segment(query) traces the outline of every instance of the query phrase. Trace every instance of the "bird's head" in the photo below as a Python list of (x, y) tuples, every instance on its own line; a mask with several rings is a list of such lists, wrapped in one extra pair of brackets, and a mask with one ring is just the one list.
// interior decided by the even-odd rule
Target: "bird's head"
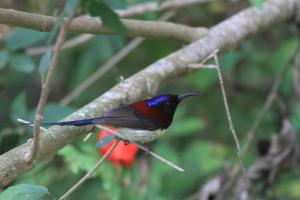
[(153, 107), (157, 108), (162, 111), (170, 117), (172, 121), (176, 109), (179, 103), (184, 99), (188, 97), (194, 96), (198, 96), (198, 94), (196, 93), (186, 93), (184, 94), (179, 95), (167, 94), (161, 95), (148, 100), (147, 104), (148, 104), (149, 107)]
[(146, 100), (145, 99), (147, 107), (146, 111), (147, 110), (146, 115), (151, 116), (152, 116), (155, 121), (160, 129), (167, 129), (171, 124), (173, 120), (174, 114), (179, 103), (184, 99), (191, 96), (196, 96), (199, 94), (193, 93), (186, 93), (181, 95), (167, 94), (162, 95)]

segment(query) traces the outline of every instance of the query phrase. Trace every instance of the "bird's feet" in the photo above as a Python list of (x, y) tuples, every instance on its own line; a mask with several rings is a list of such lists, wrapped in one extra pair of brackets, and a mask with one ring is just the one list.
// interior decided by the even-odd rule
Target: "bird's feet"
[(129, 140), (123, 139), (122, 140), (124, 144), (125, 145), (127, 145), (131, 142)]

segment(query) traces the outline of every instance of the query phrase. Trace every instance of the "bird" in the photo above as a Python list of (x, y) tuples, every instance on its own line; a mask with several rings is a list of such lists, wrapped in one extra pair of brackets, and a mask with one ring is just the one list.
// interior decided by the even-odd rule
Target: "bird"
[[(169, 128), (172, 123), (174, 116), (176, 110), (179, 103), (184, 99), (188, 97), (195, 96), (199, 95), (196, 93), (185, 93), (180, 95), (170, 94), (164, 94), (148, 99), (141, 100), (130, 104), (124, 104), (112, 109), (105, 112), (101, 117), (86, 119), (71, 121), (54, 122), (46, 123), (41, 123), (41, 126), (83, 126), (99, 124), (102, 125), (109, 125), (118, 128), (118, 132), (122, 135), (125, 141), (130, 141), (142, 143), (147, 143), (152, 141), (156, 139), (164, 133)], [(33, 126), (34, 124), (30, 123), (29, 125)]]

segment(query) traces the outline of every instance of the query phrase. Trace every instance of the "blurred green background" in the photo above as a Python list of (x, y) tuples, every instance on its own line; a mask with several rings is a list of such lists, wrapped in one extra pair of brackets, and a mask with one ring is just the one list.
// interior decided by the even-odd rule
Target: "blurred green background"
[[(233, 164), (237, 162), (236, 149), (232, 136), (229, 130), (217, 75), (214, 70), (203, 69), (168, 83), (159, 89), (159, 94), (168, 93), (199, 92), (201, 97), (189, 99), (178, 108), (172, 126), (166, 135), (149, 145), (154, 151), (183, 167), (186, 172), (180, 173), (151, 157), (140, 152), (134, 165), (129, 168), (113, 166), (108, 160), (97, 170), (96, 174), (75, 192), (70, 199), (179, 199), (188, 198), (198, 191), (207, 180), (221, 172), (225, 163)], [(61, 52), (58, 69), (44, 113), (45, 122), (60, 120), (102, 94), (120, 81), (120, 76), (127, 78), (157, 60), (177, 50), (186, 44), (172, 40), (147, 38), (143, 43), (118, 64), (67, 106), (60, 105), (59, 101), (77, 87), (131, 40), (129, 37), (97, 35), (86, 44)], [(262, 31), (249, 39), (234, 50), (220, 53), (220, 60), (233, 121), (239, 137), (242, 141), (262, 106), (273, 84), (274, 78), (281, 70), (297, 45), (296, 30), (292, 24), (286, 24)], [(0, 57), (0, 147), (1, 154), (27, 141), (32, 135), (32, 129), (21, 126), (16, 121), (17, 117), (32, 121), (40, 93), (40, 76), (38, 68), (42, 56), (28, 56), (25, 49), (45, 45), (50, 34), (19, 28), (1, 26)], [(85, 142), (80, 139), (63, 149), (50, 161), (39, 165), (10, 184), (28, 183), (45, 186), (55, 199), (65, 192), (90, 169), (99, 157), (96, 145), (97, 134), (93, 134), (92, 138)], [(222, 0), (179, 9), (171, 21), (188, 25), (210, 27), (252, 4), (259, 6), (261, 1), (223, 1)], [(286, 116), (292, 121), (295, 128), (299, 131), (300, 106), (298, 97), (295, 95), (293, 70), (290, 70), (282, 83), (278, 95), (286, 109), (284, 113), (279, 104), (275, 102), (263, 121), (254, 143), (263, 138), (268, 138), (280, 129), (282, 119)], [(0, 6), (29, 12), (52, 15), (63, 9), (64, 1), (5, 0), (0, 2)], [(288, 199), (300, 199), (300, 179), (296, 167), (295, 171), (291, 171), (279, 177), (275, 185), (276, 195)], [(144, 0), (107, 1), (111, 8), (122, 8), (139, 3), (148, 2)], [(251, 165), (256, 156), (256, 148), (254, 144), (245, 158), (246, 167)], [(157, 20), (164, 12), (156, 12), (137, 16), (138, 19)], [(69, 34), (68, 39), (76, 37), (76, 34)]]

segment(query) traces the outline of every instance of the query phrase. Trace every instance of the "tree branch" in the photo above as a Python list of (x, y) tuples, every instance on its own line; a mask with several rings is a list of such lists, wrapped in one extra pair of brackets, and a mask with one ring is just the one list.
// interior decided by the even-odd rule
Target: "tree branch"
[[(169, 1), (166, 1), (161, 4), (157, 2), (150, 2), (139, 4), (134, 5), (129, 7), (125, 10), (115, 10), (117, 14), (121, 17), (128, 17), (147, 13), (167, 10), (174, 9), (178, 9), (189, 6), (201, 3), (212, 1), (213, 0), (184, 0), (186, 1), (178, 0), (173, 0)], [(88, 34), (85, 34), (78, 36), (67, 41), (66, 41), (62, 47), (62, 51), (85, 43), (91, 40), (94, 36), (95, 35)], [(26, 53), (29, 55), (33, 56), (42, 54), (46, 52), (48, 48), (49, 47), (34, 47), (26, 49)], [(1, 42), (1, 38), (0, 36), (0, 40)]]
[[(129, 36), (154, 37), (161, 38), (171, 38), (188, 43), (195, 40), (200, 37), (206, 34), (207, 30), (204, 28), (196, 28), (170, 22), (145, 21), (141, 20), (125, 19), (121, 19), (122, 23), (126, 26)], [(41, 15), (18, 11), (10, 9), (6, 9), (0, 8), (0, 23), (12, 26), (17, 26), (31, 29), (39, 31), (47, 32), (51, 30), (56, 20), (56, 17)], [(100, 17), (88, 17), (87, 16), (83, 17), (73, 18), (68, 28), (69, 32), (80, 33), (103, 34), (117, 34), (117, 33), (106, 28), (103, 25), (99, 18)]]
[[(196, 63), (207, 57), (210, 53), (217, 49), (223, 50), (230, 47), (234, 47), (238, 45), (250, 35), (255, 33), (264, 28), (269, 28), (273, 25), (291, 19), (295, 14), (295, 3), (299, 0), (270, 0), (259, 8), (250, 8), (241, 12), (211, 28), (208, 35), (193, 43), (155, 62), (148, 67), (118, 84), (101, 96), (69, 116), (65, 120), (73, 120), (92, 117), (101, 116), (103, 112), (113, 108), (122, 103), (137, 100), (150, 94), (153, 94), (160, 85), (165, 82), (181, 75), (184, 75), (194, 70), (186, 67), (189, 63)], [(73, 141), (83, 134), (88, 132), (93, 128), (92, 126), (80, 127), (61, 127), (55, 126), (48, 129), (45, 133), (41, 135), (41, 146), (36, 164), (29, 164), (24, 161), (24, 154), (32, 145), (30, 141), (11, 150), (0, 156), (0, 185), (6, 185), (18, 176), (33, 168), (39, 162), (45, 161), (49, 159), (60, 149)], [(0, 16), (1, 21), (3, 16)]]

